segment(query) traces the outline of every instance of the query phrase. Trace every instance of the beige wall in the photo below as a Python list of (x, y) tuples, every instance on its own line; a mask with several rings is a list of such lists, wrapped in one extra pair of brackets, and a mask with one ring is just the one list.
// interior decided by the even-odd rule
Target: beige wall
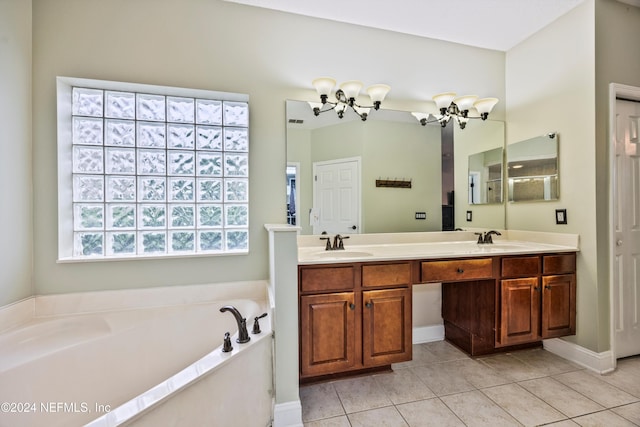
[[(218, 0), (109, 0), (33, 0), (33, 107), (34, 255), (35, 293), (42, 294), (76, 291), (206, 283), (267, 278), (268, 274), (267, 236), (263, 223), (285, 223), (285, 99), (315, 100), (316, 95), (310, 84), (312, 79), (321, 75), (330, 75), (341, 81), (357, 78), (367, 83), (384, 82), (393, 86), (384, 107), (405, 110), (424, 110), (423, 100), (446, 90), (504, 98), (504, 53), (228, 3)], [(57, 264), (57, 226), (55, 76), (66, 76), (197, 88), (250, 94), (251, 140), (250, 177), (250, 255), (232, 256), (155, 260)], [(377, 55), (371, 55), (371, 45), (383, 50), (384, 61)], [(499, 105), (495, 112), (495, 119), (504, 119), (504, 108)], [(31, 192), (26, 185), (18, 191)]]
[(598, 287), (599, 312), (604, 320), (598, 325), (599, 349), (609, 349), (610, 324), (605, 319), (609, 319), (609, 248), (609, 172), (608, 163), (609, 149), (609, 128), (608, 124), (609, 114), (609, 84), (616, 83), (640, 87), (640, 56), (638, 48), (640, 37), (640, 8), (631, 6), (612, 0), (596, 0), (595, 36), (596, 60), (595, 74), (596, 80), (596, 172), (597, 221)]
[[(506, 58), (507, 126), (507, 144), (556, 131), (559, 136), (560, 199), (556, 201), (528, 203), (506, 203), (507, 228), (538, 231), (578, 233), (581, 250), (578, 256), (577, 335), (568, 339), (594, 351), (603, 351), (603, 339), (599, 335), (600, 325), (608, 320), (601, 310), (604, 303), (599, 298), (597, 275), (596, 201), (595, 91), (595, 49), (594, 0), (588, 0), (509, 51)], [(555, 212), (556, 208), (567, 208), (568, 225), (555, 225)]]
[(28, 297), (33, 293), (32, 284), (32, 181), (31, 104), (31, 67), (32, 63), (31, 34), (31, 5), (30, 1), (14, 0), (2, 0), (0, 4), (0, 224), (2, 224), (2, 237), (0, 245), (0, 306)]

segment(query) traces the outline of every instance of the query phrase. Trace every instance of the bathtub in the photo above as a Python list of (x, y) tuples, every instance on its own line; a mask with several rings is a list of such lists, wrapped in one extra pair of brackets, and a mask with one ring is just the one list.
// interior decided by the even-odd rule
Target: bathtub
[[(236, 293), (231, 285), (217, 289), (216, 285), (170, 289), (122, 291), (35, 298), (35, 317), (0, 334), (0, 427), (39, 426), (180, 426), (201, 425), (268, 426), (272, 416), (272, 340), (270, 316), (260, 320), (261, 334), (250, 334), (251, 342), (244, 344), (236, 344), (237, 326), (232, 313), (220, 313), (219, 307), (233, 304), (246, 318), (250, 333), (254, 317), (266, 312), (271, 314), (269, 301), (261, 284), (239, 285)], [(224, 335), (228, 330), (232, 335), (233, 352), (221, 352)], [(228, 295), (245, 293), (241, 298), (232, 298)], [(180, 303), (167, 306), (169, 300)], [(107, 302), (99, 302), (102, 295)]]

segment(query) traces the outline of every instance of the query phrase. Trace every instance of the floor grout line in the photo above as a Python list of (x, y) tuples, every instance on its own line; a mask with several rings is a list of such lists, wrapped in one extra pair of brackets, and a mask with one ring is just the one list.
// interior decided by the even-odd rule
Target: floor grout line
[[(635, 404), (640, 403), (640, 398), (620, 387), (596, 376), (594, 377), (603, 383), (619, 391), (632, 396), (638, 400), (610, 407), (601, 404), (567, 384), (560, 381), (555, 377), (562, 375), (582, 371), (588, 372), (585, 368), (572, 366), (566, 368), (558, 368), (559, 372), (549, 372), (538, 375), (539, 363), (545, 363), (544, 359), (534, 363), (528, 363), (524, 355), (526, 351), (545, 351), (541, 350), (523, 350), (519, 358), (515, 352), (501, 354), (495, 356), (508, 356), (513, 359), (506, 359), (507, 363), (517, 362), (532, 372), (532, 377), (520, 380), (484, 362), (493, 356), (489, 356), (478, 359), (466, 357), (456, 357), (454, 353), (440, 348), (436, 353), (429, 352), (437, 360), (421, 362), (414, 364), (409, 363), (392, 369), (395, 371), (410, 370), (413, 381), (417, 381), (433, 393), (434, 397), (411, 399), (396, 404), (390, 396), (390, 392), (383, 386), (382, 377), (379, 382), (375, 375), (369, 375), (391, 404), (348, 413), (343, 398), (335, 385), (339, 380), (330, 381), (331, 388), (338, 398), (343, 414), (315, 420), (313, 422), (321, 421), (344, 417), (349, 426), (353, 426), (349, 415), (362, 413), (373, 410), (393, 407), (402, 420), (410, 427), (409, 421), (400, 410), (398, 406), (436, 399), (465, 426), (467, 425), (462, 419), (442, 398), (459, 394), (477, 391), (517, 422), (523, 424), (516, 417), (486, 394), (483, 390), (509, 385), (516, 385), (535, 397), (565, 418), (549, 423), (543, 425), (548, 425), (557, 422), (569, 420), (573, 421), (578, 418), (608, 411), (632, 423), (634, 422), (612, 410)], [(465, 380), (472, 388), (472, 390), (439, 394), (434, 391), (424, 379), (414, 372), (413, 369), (423, 367), (431, 367), (468, 359), (475, 360), (497, 375), (507, 375), (508, 382), (487, 386), (477, 385), (469, 381)], [(571, 417), (540, 396), (524, 387), (521, 383), (540, 379), (548, 378), (571, 390), (592, 403), (601, 406), (601, 410), (591, 411)], [(554, 355), (549, 363), (553, 363), (553, 359), (557, 358), (559, 363), (571, 363)], [(305, 426), (312, 421), (304, 421)], [(635, 367), (629, 371), (634, 372)], [(423, 351), (429, 351), (426, 347)], [(466, 375), (462, 375), (463, 380)]]

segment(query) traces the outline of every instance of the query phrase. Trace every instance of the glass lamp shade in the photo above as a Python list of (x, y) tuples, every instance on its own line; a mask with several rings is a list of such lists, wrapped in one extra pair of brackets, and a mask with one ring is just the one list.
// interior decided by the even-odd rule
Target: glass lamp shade
[(357, 97), (363, 85), (362, 82), (355, 80), (347, 81), (341, 84), (340, 88), (344, 93), (346, 98), (348, 99)]
[(457, 105), (459, 110), (462, 111), (466, 111), (470, 110), (473, 106), (474, 102), (478, 99), (478, 97), (474, 95), (469, 95), (465, 96), (461, 96), (454, 99), (453, 102)]
[(497, 104), (498, 100), (497, 98), (484, 98), (476, 101), (475, 101), (473, 105), (481, 115), (486, 113), (486, 114), (490, 113), (494, 106)]
[(431, 101), (425, 101), (423, 110), (428, 114), (429, 114), (435, 117), (436, 116), (441, 113), (437, 107), (435, 102)]
[(390, 90), (390, 86), (383, 84), (376, 84), (368, 87), (367, 92), (371, 99), (372, 103), (378, 102), (382, 102), (387, 94)]
[(429, 116), (429, 113), (415, 112), (410, 113), (420, 122), (422, 119), (427, 120)]
[(326, 77), (321, 77), (323, 78), (318, 78), (312, 81), (312, 84), (317, 91), (320, 96), (325, 95), (329, 95), (336, 83), (336, 80)]
[(338, 113), (342, 113), (346, 110), (347, 106), (347, 104), (342, 103), (338, 103), (335, 107), (335, 111)]
[(433, 96), (433, 101), (435, 101), (436, 105), (439, 110), (443, 108), (448, 108), (453, 100), (456, 96), (456, 93), (450, 92), (446, 93), (444, 93)]

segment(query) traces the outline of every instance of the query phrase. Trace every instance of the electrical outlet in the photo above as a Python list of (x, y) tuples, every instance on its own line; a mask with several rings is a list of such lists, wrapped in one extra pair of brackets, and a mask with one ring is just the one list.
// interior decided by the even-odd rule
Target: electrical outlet
[(415, 212), (415, 219), (418, 220), (426, 220), (426, 212)]

